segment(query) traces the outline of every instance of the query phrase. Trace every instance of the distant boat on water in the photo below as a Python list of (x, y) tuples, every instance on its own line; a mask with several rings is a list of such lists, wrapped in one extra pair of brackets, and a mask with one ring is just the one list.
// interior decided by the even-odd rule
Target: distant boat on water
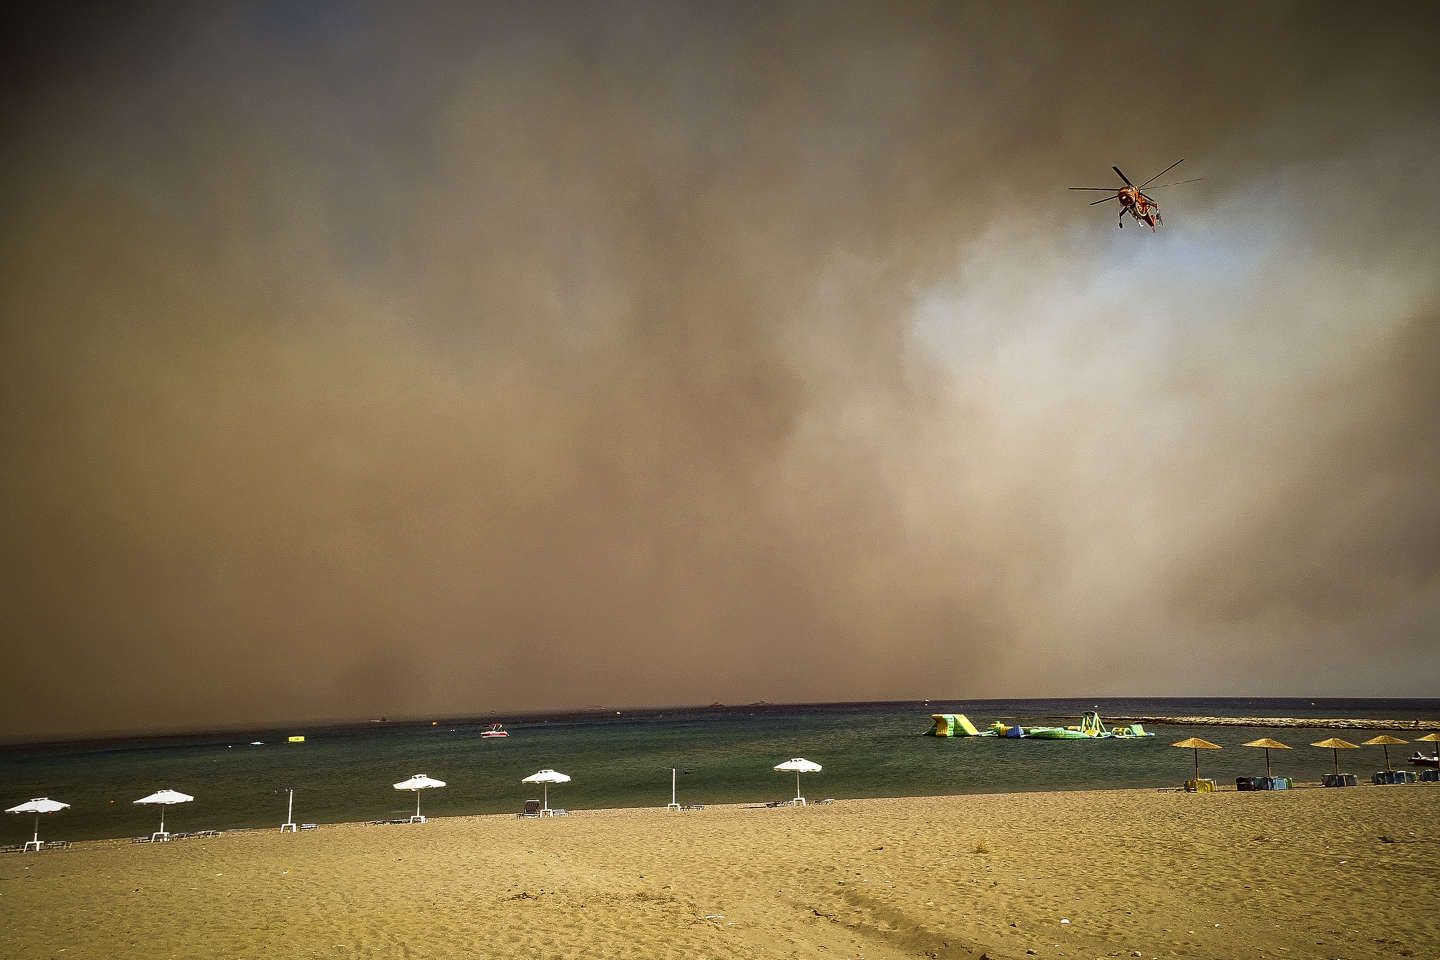
[(480, 734), (481, 738), (489, 739), (498, 738), (505, 738), (509, 736), (509, 732), (503, 729), (503, 725), (497, 722), (492, 724)]

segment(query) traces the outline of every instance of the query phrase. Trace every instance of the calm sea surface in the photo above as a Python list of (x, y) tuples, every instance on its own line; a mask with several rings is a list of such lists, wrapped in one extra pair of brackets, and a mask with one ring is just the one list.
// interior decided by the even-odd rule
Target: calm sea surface
[[(322, 823), (399, 817), (413, 812), (413, 794), (394, 791), (391, 784), (421, 772), (449, 783), (422, 796), (422, 812), (438, 816), (516, 811), (539, 790), (518, 781), (545, 766), (564, 772), (574, 781), (551, 789), (551, 804), (572, 809), (661, 806), (670, 800), (670, 767), (677, 767), (680, 803), (756, 802), (793, 796), (794, 776), (771, 771), (774, 764), (800, 755), (823, 765), (823, 773), (804, 777), (804, 793), (812, 799), (1180, 785), (1190, 772), (1193, 754), (1168, 746), (1183, 737), (1201, 736), (1225, 747), (1201, 756), (1202, 774), (1222, 782), (1265, 771), (1263, 752), (1238, 745), (1268, 735), (1297, 748), (1271, 752), (1276, 773), (1313, 781), (1332, 768), (1332, 753), (1307, 744), (1334, 735), (1357, 743), (1379, 731), (1149, 725), (1158, 736), (1141, 740), (1062, 741), (925, 738), (931, 712), (965, 712), (981, 729), (995, 719), (1073, 724), (1094, 699), (723, 707), (505, 718), (509, 739), (481, 740), (487, 722), (389, 723), (25, 746), (0, 747), (0, 809), (43, 795), (71, 803), (72, 809), (43, 819), (42, 838), (69, 839), (134, 836), (155, 830), (159, 812), (131, 801), (166, 786), (195, 796), (195, 802), (168, 809), (167, 828), (179, 831), (277, 826), (285, 817), (286, 788), (295, 787), (295, 820)], [(1440, 700), (1098, 700), (1102, 714), (1393, 718), (1440, 718)], [(1384, 765), (1379, 746), (1343, 755), (1341, 768), (1365, 776)], [(11, 815), (0, 822), (0, 843), (28, 839), (32, 818)], [(1402, 766), (1413, 747), (1391, 747)], [(286, 735), (304, 733), (306, 744), (287, 744)]]

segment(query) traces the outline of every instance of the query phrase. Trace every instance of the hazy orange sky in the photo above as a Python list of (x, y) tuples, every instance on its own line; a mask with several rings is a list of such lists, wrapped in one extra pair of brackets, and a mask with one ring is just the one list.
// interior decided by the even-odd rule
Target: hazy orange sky
[[(665, 4), (48, 6), (16, 21), (6, 42), (0, 278), (4, 666), (0, 738), (336, 717), (463, 715), (593, 704), (1088, 695), (1433, 695), (1440, 679), (1440, 402), (1439, 10), (1433, 5), (1150, 5), (1140, 16), (1087, 4)], [(1177, 158), (1198, 182), (1160, 192), (1166, 227), (1154, 235), (1065, 187), (1111, 184), (1116, 163), (1138, 182)]]

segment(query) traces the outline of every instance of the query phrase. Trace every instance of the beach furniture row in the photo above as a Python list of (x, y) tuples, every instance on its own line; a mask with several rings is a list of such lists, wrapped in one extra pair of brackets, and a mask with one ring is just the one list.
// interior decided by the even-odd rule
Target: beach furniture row
[[(1388, 735), (1379, 735), (1363, 742), (1366, 746), (1380, 745), (1384, 750), (1386, 769), (1373, 773), (1370, 783), (1378, 785), (1423, 782), (1440, 782), (1440, 752), (1433, 758), (1417, 753), (1410, 763), (1434, 765), (1437, 769), (1424, 770), (1418, 776), (1413, 771), (1392, 769), (1387, 747), (1408, 742)], [(1265, 750), (1266, 775), (1262, 777), (1236, 777), (1237, 791), (1279, 790), (1293, 788), (1294, 782), (1289, 778), (1272, 776), (1270, 750), (1292, 750), (1289, 745), (1270, 738), (1261, 738), (1241, 745)], [(1358, 786), (1359, 780), (1355, 774), (1340, 772), (1339, 750), (1358, 749), (1362, 746), (1334, 737), (1309, 744), (1317, 748), (1331, 749), (1334, 755), (1334, 772), (1322, 776), (1322, 787)], [(1187, 792), (1215, 792), (1214, 780), (1200, 777), (1199, 750), (1221, 750), (1222, 746), (1195, 736), (1172, 744), (1176, 748), (1192, 749), (1194, 756), (1194, 775), (1184, 784)], [(1440, 734), (1432, 733), (1417, 739), (1429, 742), (1440, 742)]]
[[(166, 788), (135, 801), (139, 804), (160, 806), (160, 828), (151, 834), (134, 838), (134, 842), (151, 843), (220, 835), (218, 830), (205, 830), (173, 834), (165, 830), (165, 811), (168, 806), (194, 801), (193, 796)], [(519, 816), (529, 818), (555, 817), (568, 814), (564, 808), (550, 808), (548, 801), (549, 785), (572, 782), (570, 776), (547, 768), (521, 779), (522, 784), (542, 786), (542, 799), (526, 799)], [(35, 819), (33, 839), (13, 848), (18, 851), (36, 851), (70, 844), (63, 841), (41, 841), (39, 837), (39, 817), (68, 809), (70, 804), (46, 798), (36, 798), (6, 810), (14, 814), (33, 814)], [(415, 813), (403, 818), (366, 821), (370, 824), (395, 824), (426, 823), (426, 818), (421, 812), (421, 793), (426, 790), (444, 788), (447, 783), (424, 774), (416, 774), (392, 785), (395, 790), (413, 792), (415, 796)], [(774, 766), (775, 771), (796, 774), (796, 797), (778, 803), (805, 806), (807, 802), (800, 790), (800, 775), (821, 772), (821, 765), (802, 758), (792, 758)], [(286, 820), (279, 831), (296, 833), (317, 827), (312, 823), (297, 824), (294, 820), (294, 789), (289, 788)], [(671, 767), (672, 793), (667, 810), (702, 810), (703, 805), (677, 803), (675, 769)]]

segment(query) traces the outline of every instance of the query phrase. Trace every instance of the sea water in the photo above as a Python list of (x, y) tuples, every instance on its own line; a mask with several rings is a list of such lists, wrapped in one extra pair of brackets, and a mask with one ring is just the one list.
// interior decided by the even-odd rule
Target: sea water
[[(1097, 706), (1103, 715), (1267, 716), (1396, 719), (1440, 718), (1440, 700), (1351, 700), (1079, 699), (774, 705), (614, 711), (506, 718), (509, 738), (481, 738), (490, 720), (394, 722), (132, 739), (0, 747), (0, 806), (44, 795), (70, 803), (72, 809), (41, 819), (42, 840), (137, 836), (155, 830), (160, 811), (132, 801), (164, 787), (192, 794), (195, 802), (166, 809), (166, 828), (175, 831), (278, 826), (285, 819), (288, 789), (294, 788), (296, 822), (322, 823), (397, 818), (414, 813), (415, 797), (390, 786), (419, 772), (448, 783), (419, 797), (425, 816), (516, 812), (541, 789), (519, 780), (545, 767), (571, 775), (573, 782), (550, 787), (550, 805), (575, 809), (665, 806), (671, 799), (671, 768), (680, 804), (764, 802), (794, 796), (795, 775), (774, 772), (773, 765), (800, 756), (824, 765), (822, 773), (802, 776), (802, 793), (812, 799), (1178, 786), (1192, 774), (1193, 755), (1169, 744), (1196, 735), (1223, 745), (1222, 751), (1201, 751), (1201, 774), (1220, 783), (1264, 772), (1264, 753), (1240, 743), (1270, 736), (1296, 748), (1272, 753), (1274, 773), (1312, 782), (1333, 769), (1333, 752), (1307, 745), (1333, 735), (1358, 743), (1379, 731), (1219, 726), (1146, 725), (1157, 736), (1138, 740), (1061, 741), (926, 737), (931, 713), (965, 713), (981, 729), (994, 720), (1051, 725), (1076, 724), (1082, 711)], [(1341, 752), (1341, 770), (1367, 776), (1384, 765), (1379, 746)], [(29, 839), (32, 817), (10, 816), (0, 823), (0, 843)], [(1392, 762), (1403, 768), (1412, 747), (1390, 747)], [(304, 744), (286, 742), (295, 733), (307, 736)]]

